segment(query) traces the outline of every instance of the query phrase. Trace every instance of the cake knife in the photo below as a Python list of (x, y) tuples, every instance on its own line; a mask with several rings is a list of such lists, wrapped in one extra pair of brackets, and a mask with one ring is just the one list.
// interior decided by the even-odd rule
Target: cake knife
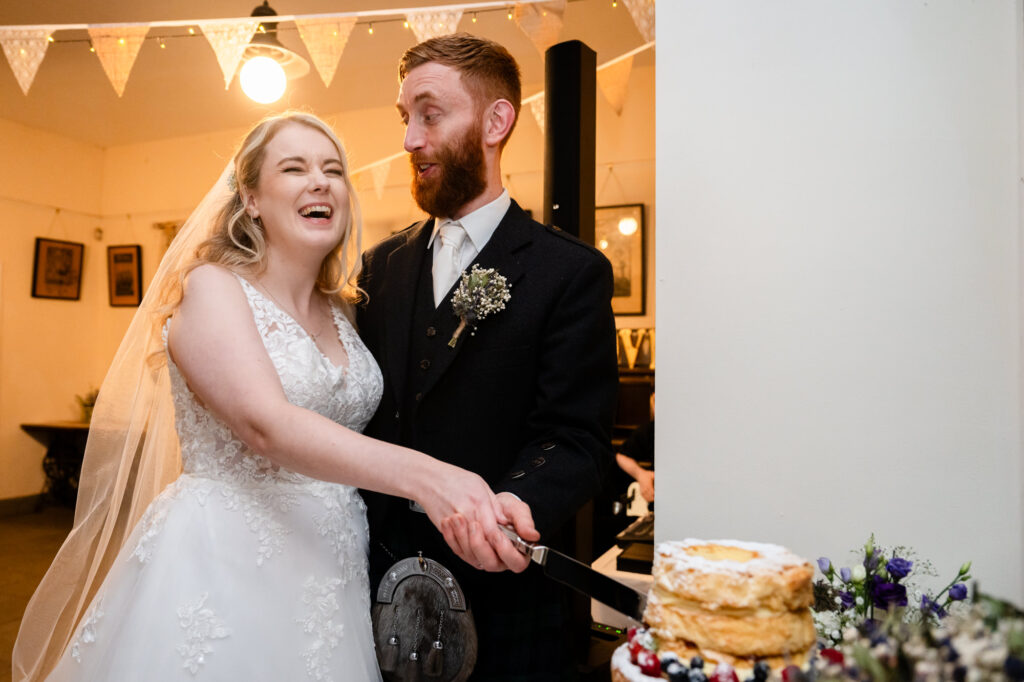
[(525, 541), (513, 530), (504, 526), (500, 526), (515, 548), (543, 568), (546, 575), (614, 609), (639, 623), (643, 621), (643, 615), (647, 602), (647, 595), (611, 578), (587, 565), (549, 547)]

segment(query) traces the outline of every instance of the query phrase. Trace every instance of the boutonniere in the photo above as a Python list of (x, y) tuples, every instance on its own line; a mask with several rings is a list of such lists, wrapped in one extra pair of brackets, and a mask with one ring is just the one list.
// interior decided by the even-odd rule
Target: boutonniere
[(492, 268), (484, 269), (475, 263), (470, 271), (462, 273), (460, 284), (453, 297), (454, 314), (460, 318), (460, 323), (447, 345), (454, 349), (460, 335), (467, 326), (472, 326), (474, 331), (478, 322), (493, 313), (503, 310), (506, 302), (510, 300), (508, 280)]

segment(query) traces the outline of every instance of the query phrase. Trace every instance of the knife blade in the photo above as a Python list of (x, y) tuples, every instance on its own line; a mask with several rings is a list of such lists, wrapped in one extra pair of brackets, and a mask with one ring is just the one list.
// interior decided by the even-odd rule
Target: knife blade
[(647, 602), (647, 595), (611, 578), (587, 565), (549, 547), (525, 541), (513, 530), (504, 526), (500, 526), (515, 548), (543, 568), (546, 575), (612, 608), (637, 622), (642, 622)]

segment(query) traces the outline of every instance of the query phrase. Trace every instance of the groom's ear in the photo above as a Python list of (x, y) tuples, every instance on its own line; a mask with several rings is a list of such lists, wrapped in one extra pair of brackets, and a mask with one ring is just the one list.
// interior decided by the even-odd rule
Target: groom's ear
[(483, 123), (483, 136), (485, 145), (490, 146), (500, 147), (510, 133), (516, 118), (515, 109), (509, 101), (504, 99), (500, 99), (493, 102), (486, 110)]

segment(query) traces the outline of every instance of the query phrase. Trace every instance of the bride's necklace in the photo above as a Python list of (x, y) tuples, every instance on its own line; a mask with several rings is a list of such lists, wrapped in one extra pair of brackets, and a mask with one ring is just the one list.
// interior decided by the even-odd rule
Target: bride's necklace
[(281, 303), (264, 283), (260, 282), (261, 289), (266, 292), (279, 308), (290, 315), (293, 319), (307, 334), (315, 344), (324, 330), (325, 324), (321, 323), (320, 328), (314, 333), (309, 331), (309, 329), (299, 321), (299, 316), (288, 307)]

